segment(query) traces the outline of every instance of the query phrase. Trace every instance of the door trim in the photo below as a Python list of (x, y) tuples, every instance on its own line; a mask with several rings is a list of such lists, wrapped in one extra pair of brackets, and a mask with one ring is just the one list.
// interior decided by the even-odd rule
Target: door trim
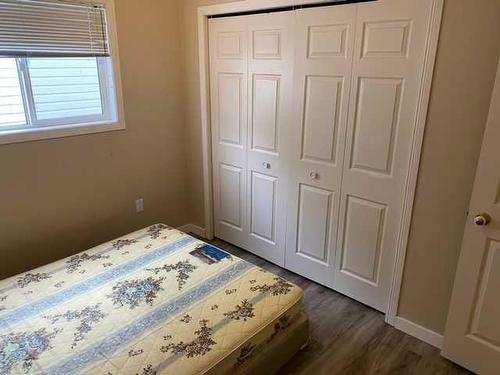
[[(425, 128), (440, 30), (443, 10), (444, 0), (432, 0), (431, 16), (428, 27), (428, 34), (424, 64), (421, 73), (422, 83), (420, 91), (412, 143), (410, 162), (406, 182), (404, 204), (400, 229), (398, 236), (395, 259), (386, 318), (386, 323), (395, 326), (398, 308), (412, 215)], [(198, 7), (197, 15), (200, 93), (202, 141), (205, 233), (206, 238), (213, 239), (214, 235), (212, 160), (211, 141), (210, 107), (208, 41), (208, 20), (210, 16), (243, 12), (263, 10), (297, 5), (329, 3), (331, 0), (243, 0), (232, 3), (218, 4)]]

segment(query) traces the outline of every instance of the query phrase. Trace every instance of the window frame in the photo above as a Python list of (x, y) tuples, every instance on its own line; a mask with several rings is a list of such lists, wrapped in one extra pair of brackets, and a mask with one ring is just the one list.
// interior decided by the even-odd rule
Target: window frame
[[(31, 83), (27, 66), (28, 58), (16, 58), (17, 67), (26, 119), (26, 124), (1, 127), (0, 132), (0, 144), (6, 144), (89, 134), (119, 130), (124, 130), (125, 126), (121, 80), (114, 5), (114, 0), (99, 0), (99, 4), (105, 4), (108, 30), (108, 41), (110, 54), (108, 58), (97, 58), (97, 63), (100, 86), (103, 114), (97, 116), (93, 115), (55, 119), (40, 120), (36, 119), (34, 101), (31, 92)], [(96, 1), (90, 0), (80, 0), (90, 3)]]

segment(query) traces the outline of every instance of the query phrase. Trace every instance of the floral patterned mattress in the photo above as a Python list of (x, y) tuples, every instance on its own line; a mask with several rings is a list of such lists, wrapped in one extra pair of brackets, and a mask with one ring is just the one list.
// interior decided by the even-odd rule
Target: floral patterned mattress
[(302, 291), (298, 287), (245, 261), (163, 224), (157, 224), (92, 249), (21, 275), (0, 281), (0, 374), (76, 374), (129, 375), (222, 373), (233, 372), (289, 325), (301, 311)]

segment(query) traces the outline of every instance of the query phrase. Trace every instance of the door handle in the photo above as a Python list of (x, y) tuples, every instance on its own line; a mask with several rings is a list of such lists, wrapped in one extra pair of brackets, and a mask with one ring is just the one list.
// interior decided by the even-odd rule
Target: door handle
[(271, 164), (267, 162), (263, 162), (262, 164), (264, 168), (269, 169), (271, 169)]
[(479, 226), (487, 226), (491, 221), (491, 217), (489, 214), (485, 213), (483, 213), (476, 215), (474, 218), (474, 223)]
[(310, 174), (310, 178), (313, 180), (318, 180), (320, 176), (317, 172), (313, 171)]

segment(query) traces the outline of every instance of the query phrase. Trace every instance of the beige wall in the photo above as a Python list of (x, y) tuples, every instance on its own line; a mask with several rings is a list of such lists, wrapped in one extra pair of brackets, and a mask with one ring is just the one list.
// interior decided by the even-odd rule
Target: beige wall
[[(176, 226), (189, 222), (203, 226), (203, 192), (196, 17), (196, 6), (225, 2), (221, 0), (116, 0), (118, 31), (127, 126), (125, 131), (0, 146), (0, 278), (17, 273), (82, 250), (132, 230), (160, 221)], [(422, 159), (399, 313), (406, 318), (438, 332), (443, 332), (473, 177), (486, 118), (500, 47), (500, 1), (446, 0), (442, 31)], [(134, 199), (144, 197), (146, 210), (142, 215), (134, 212)]]
[(441, 333), (444, 329), (471, 191), (494, 83), (500, 48), (500, 0), (446, 0), (443, 22), (425, 138), (409, 245), (408, 249), (400, 307), (400, 315), (410, 320)]
[[(182, 113), (179, 109), (182, 99), (178, 94), (181, 63), (177, 1), (172, 0), (115, 0), (127, 129), (123, 131), (0, 146), (0, 279), (85, 249), (91, 246), (155, 222), (164, 222), (175, 226), (187, 223), (185, 144)], [(134, 201), (138, 197), (145, 198), (145, 212), (136, 215)]]
[[(438, 332), (443, 332), (460, 245), (470, 193), (490, 98), (500, 46), (500, 2), (495, 0), (446, 0), (443, 24), (425, 140), (404, 277), (399, 315)], [(232, 1), (206, 0), (185, 0), (183, 10), (183, 29), (185, 45), (185, 74), (188, 78), (185, 101), (186, 123), (189, 165), (189, 184), (192, 222), (203, 226), (203, 193), (199, 95), (198, 62), (196, 28), (196, 6)]]

